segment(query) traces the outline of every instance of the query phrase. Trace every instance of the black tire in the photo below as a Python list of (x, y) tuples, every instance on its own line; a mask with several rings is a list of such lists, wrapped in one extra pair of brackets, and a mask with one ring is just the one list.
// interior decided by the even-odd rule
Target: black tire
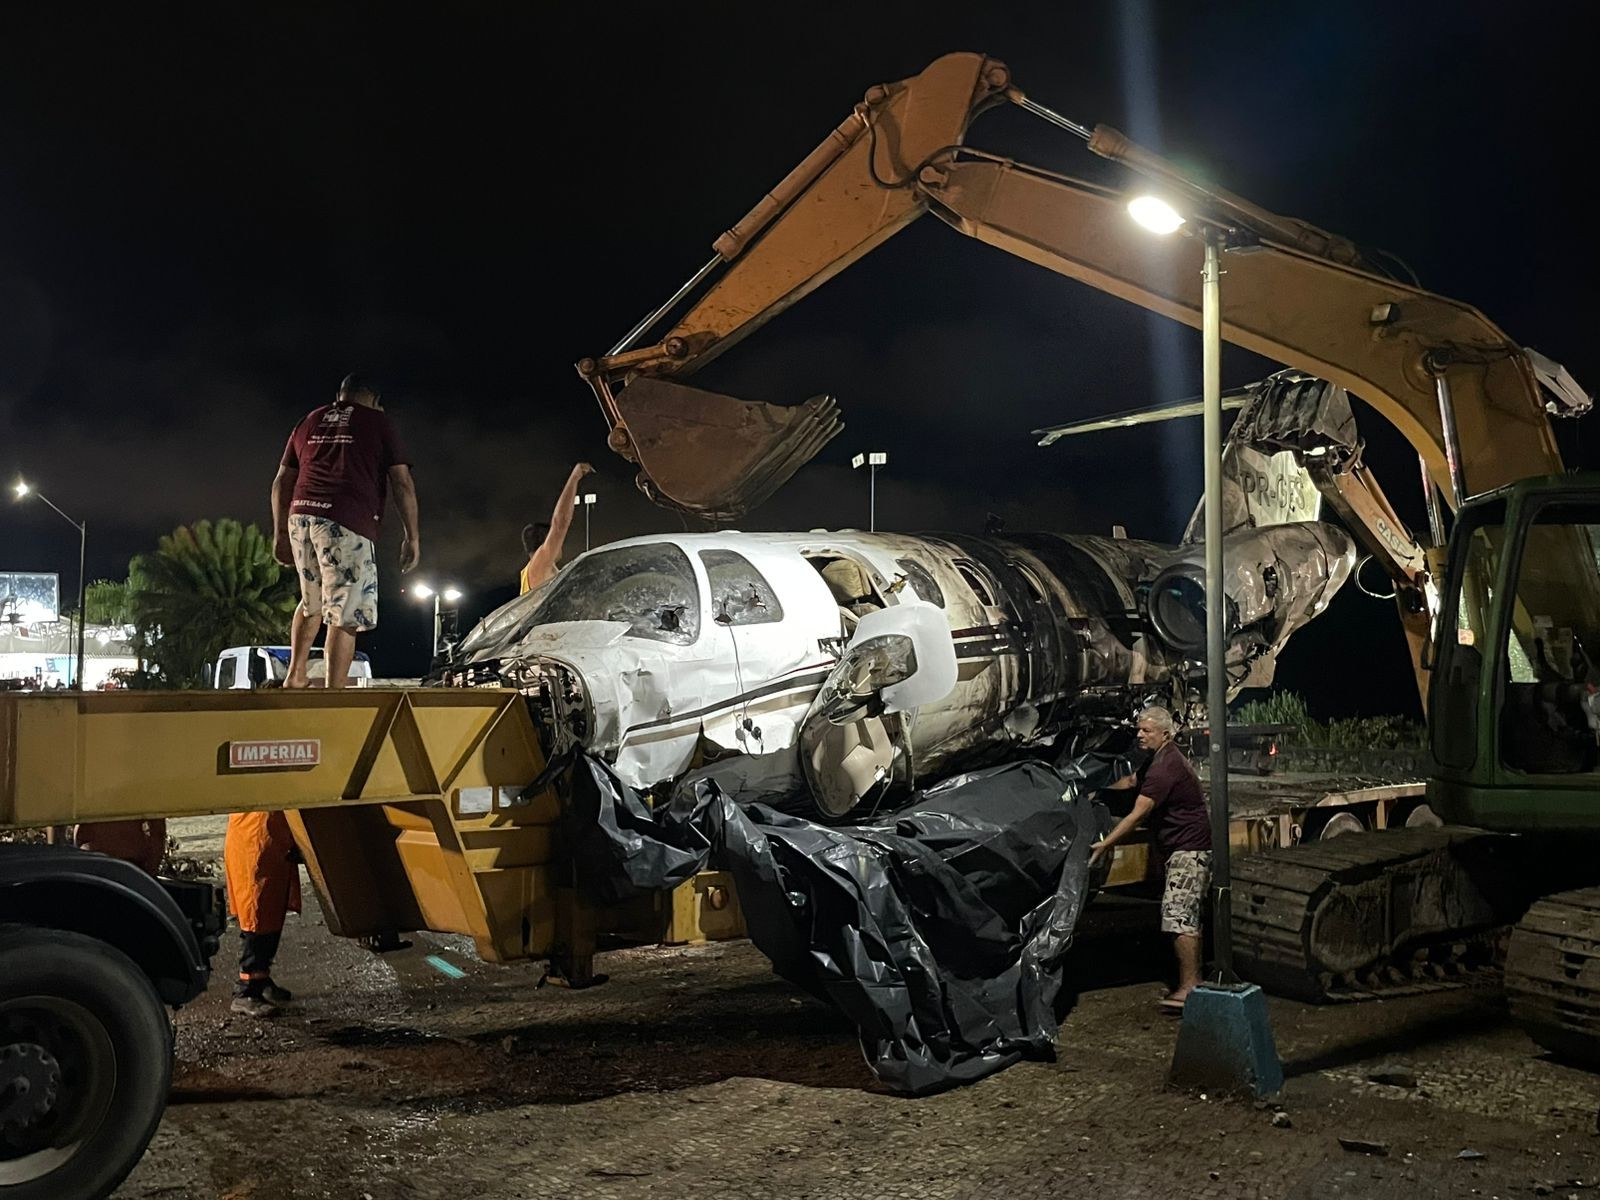
[[(0, 1196), (7, 1200), (100, 1200), (116, 1188), (138, 1162), (162, 1118), (170, 1086), (172, 1066), (172, 1026), (166, 1009), (145, 973), (121, 951), (94, 938), (57, 930), (12, 926), (0, 928), (0, 1126)], [(17, 1091), (18, 1080), (26, 1081), (28, 1092)]]

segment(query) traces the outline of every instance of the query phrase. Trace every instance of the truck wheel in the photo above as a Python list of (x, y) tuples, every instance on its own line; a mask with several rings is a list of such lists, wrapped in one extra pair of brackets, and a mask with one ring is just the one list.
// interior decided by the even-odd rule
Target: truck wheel
[(172, 1035), (168, 1013), (145, 973), (120, 951), (96, 939), (65, 931), (0, 926), (0, 1192), (9, 1200), (97, 1200), (108, 1195), (136, 1165), (161, 1119), (171, 1083)]
[(1351, 834), (1365, 832), (1366, 826), (1356, 814), (1349, 812), (1335, 812), (1325, 821), (1316, 835), (1316, 840), (1321, 841)]
[(1403, 827), (1408, 828), (1433, 828), (1442, 827), (1443, 822), (1428, 804), (1421, 802), (1412, 807), (1404, 816)]

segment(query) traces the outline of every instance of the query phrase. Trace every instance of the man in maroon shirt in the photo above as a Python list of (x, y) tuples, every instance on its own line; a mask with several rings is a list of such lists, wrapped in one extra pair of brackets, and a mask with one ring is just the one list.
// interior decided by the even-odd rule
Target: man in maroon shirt
[(1152, 756), (1137, 775), (1126, 778), (1119, 786), (1137, 786), (1138, 793), (1131, 810), (1102, 840), (1094, 844), (1090, 860), (1092, 866), (1151, 815), (1155, 844), (1165, 860), (1165, 880), (1161, 918), (1162, 931), (1172, 934), (1179, 972), (1178, 986), (1160, 1003), (1164, 1011), (1181, 1014), (1187, 996), (1201, 981), (1202, 945), (1201, 913), (1210, 879), (1212, 849), (1209, 814), (1199, 780), (1183, 751), (1174, 743), (1175, 727), (1171, 714), (1162, 707), (1149, 707), (1140, 714), (1137, 724), (1139, 745)]
[(291, 663), (284, 687), (306, 687), (309, 654), (319, 628), (325, 624), (326, 687), (344, 688), (358, 633), (373, 629), (377, 622), (377, 571), (374, 547), (391, 486), (403, 527), (400, 561), (401, 572), (412, 570), (421, 556), (417, 501), (409, 463), (376, 389), (352, 374), (342, 382), (335, 403), (314, 409), (292, 432), (271, 489), (277, 561), (298, 571), (302, 599), (291, 624)]

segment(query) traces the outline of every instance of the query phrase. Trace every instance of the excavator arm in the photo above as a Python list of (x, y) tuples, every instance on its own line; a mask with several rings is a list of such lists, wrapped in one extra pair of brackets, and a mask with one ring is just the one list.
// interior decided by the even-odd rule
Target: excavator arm
[[(977, 54), (952, 54), (910, 79), (874, 88), (816, 150), (715, 245), (716, 255), (688, 285), (605, 356), (578, 363), (611, 426), (613, 448), (641, 466), (641, 486), (657, 500), (701, 516), (732, 516), (769, 493), (842, 427), (827, 397), (796, 408), (752, 404), (691, 389), (679, 381), (929, 211), (963, 233), (1144, 308), (1199, 327), (1203, 234), (1224, 241), (1223, 338), (1342, 387), (1371, 404), (1407, 437), (1448, 501), (1562, 468), (1532, 357), (1472, 307), (1378, 273), (1355, 244), (1190, 179), (1109, 127), (1080, 127), (1037, 105), (1012, 85), (1005, 65)], [(1151, 180), (1187, 213), (1189, 234), (1159, 239), (1134, 226), (1126, 213), (1127, 194), (962, 146), (970, 119), (1000, 101), (1018, 104), (1083, 137), (1089, 150)], [(634, 341), (719, 267), (721, 271), (659, 342), (633, 347)]]

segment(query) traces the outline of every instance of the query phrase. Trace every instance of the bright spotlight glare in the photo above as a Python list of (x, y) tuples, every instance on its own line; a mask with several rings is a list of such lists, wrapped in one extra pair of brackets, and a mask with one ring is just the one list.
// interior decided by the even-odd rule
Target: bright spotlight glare
[(445, 590), (442, 594), (443, 598), (446, 602), (456, 602), (462, 597), (462, 593), (458, 588), (450, 587)]
[(1184, 224), (1185, 220), (1169, 203), (1155, 196), (1141, 195), (1129, 202), (1128, 211), (1135, 221), (1148, 230), (1164, 235), (1174, 232)]
[(15, 495), (19, 499), (25, 498), (31, 492), (31, 485), (24, 481), (18, 480), (14, 486)]
[(411, 590), (414, 596), (420, 599), (427, 599), (433, 596), (435, 590), (423, 583), (416, 583)]

